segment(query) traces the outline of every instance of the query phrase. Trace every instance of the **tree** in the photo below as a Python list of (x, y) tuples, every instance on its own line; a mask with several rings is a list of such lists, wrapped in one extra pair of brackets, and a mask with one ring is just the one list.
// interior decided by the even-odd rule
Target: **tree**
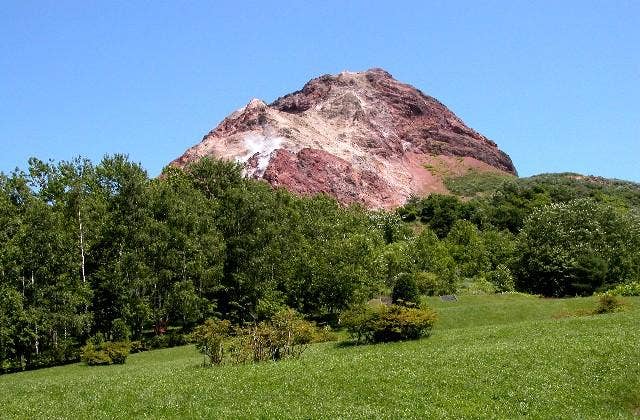
[(519, 290), (551, 296), (562, 296), (580, 294), (590, 294), (601, 288), (633, 280), (637, 276), (640, 259), (637, 250), (640, 243), (640, 225), (638, 219), (627, 212), (623, 212), (605, 204), (597, 203), (588, 199), (579, 199), (565, 204), (554, 204), (535, 210), (527, 220), (518, 237), (518, 257), (514, 265), (516, 277), (516, 285)]
[(440, 290), (455, 290), (459, 277), (459, 269), (447, 245), (444, 241), (440, 241), (433, 231), (426, 229), (412, 241), (412, 248), (413, 258), (417, 271), (430, 272), (435, 274), (439, 277)]
[(412, 241), (401, 241), (388, 244), (382, 249), (381, 256), (386, 286), (392, 287), (396, 276), (402, 273), (411, 273), (416, 271), (416, 265), (414, 259), (414, 255), (411, 248), (412, 244)]
[(131, 327), (134, 337), (139, 338), (144, 324), (148, 320), (148, 308), (153, 307), (151, 296), (154, 286), (154, 276), (145, 254), (154, 238), (154, 224), (148, 205), (148, 191), (149, 181), (146, 173), (139, 165), (132, 162), (124, 155), (105, 156), (96, 169), (97, 196), (104, 202), (106, 214), (99, 233), (99, 239), (94, 246), (94, 257), (91, 263), (91, 281), (94, 294), (92, 305), (95, 320), (94, 331), (109, 331), (114, 320), (118, 318), (124, 319)]
[(420, 303), (420, 294), (414, 276), (407, 273), (401, 273), (396, 278), (392, 291), (392, 300), (394, 304), (407, 305), (416, 305)]
[(500, 189), (493, 194), (489, 201), (488, 217), (489, 223), (499, 229), (507, 229), (513, 233), (517, 233), (522, 227), (525, 219), (533, 210), (540, 207), (551, 203), (552, 199), (544, 186), (539, 184), (528, 185), (517, 181), (503, 183)]
[(24, 369), (26, 362), (26, 358), (32, 353), (32, 345), (36, 338), (35, 332), (26, 312), (24, 306), (22, 295), (16, 290), (7, 286), (0, 286), (0, 372)]
[(467, 212), (467, 207), (454, 196), (436, 194), (432, 194), (419, 202), (422, 208), (420, 216), (420, 220), (424, 223), (428, 223), (430, 227), (436, 234), (439, 238), (443, 238), (447, 236), (451, 228), (456, 220), (470, 216)]
[(473, 224), (465, 220), (457, 220), (453, 225), (446, 239), (448, 245), (452, 256), (459, 266), (462, 275), (469, 278), (482, 275), (490, 270), (490, 258), (485, 247), (482, 237), (477, 227)]

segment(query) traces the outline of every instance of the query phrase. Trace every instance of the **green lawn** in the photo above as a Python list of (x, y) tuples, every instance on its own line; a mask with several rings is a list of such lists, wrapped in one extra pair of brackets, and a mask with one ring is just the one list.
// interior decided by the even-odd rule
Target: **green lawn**
[(597, 305), (596, 298), (547, 299), (518, 294), (506, 294), (502, 295), (472, 296), (458, 296), (458, 301), (450, 302), (444, 302), (438, 297), (425, 298), (425, 303), (436, 310), (439, 315), (439, 321), (437, 327), (441, 329), (462, 328), (490, 325), (508, 324), (523, 321), (546, 320), (560, 317), (576, 311), (593, 309)]
[(191, 346), (132, 355), (126, 365), (91, 368), (79, 364), (36, 371), (0, 376), (0, 417), (5, 418), (384, 418), (612, 418), (631, 418), (640, 411), (640, 299), (628, 299), (634, 306), (626, 312), (599, 316), (552, 318), (558, 313), (596, 306), (593, 299), (554, 300), (512, 295), (461, 298), (458, 302), (429, 301), (440, 313), (440, 323), (430, 338), (412, 342), (341, 348), (333, 343), (311, 346), (301, 359), (272, 363), (212, 368), (200, 368), (201, 358)]

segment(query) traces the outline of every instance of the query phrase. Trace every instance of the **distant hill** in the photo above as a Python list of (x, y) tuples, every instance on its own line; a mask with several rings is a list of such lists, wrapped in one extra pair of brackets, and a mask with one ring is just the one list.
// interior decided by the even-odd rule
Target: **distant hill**
[(553, 201), (567, 201), (575, 198), (590, 197), (600, 201), (619, 202), (634, 207), (640, 207), (640, 183), (615, 179), (611, 179), (595, 176), (588, 176), (575, 173), (547, 173), (524, 178), (517, 178), (494, 172), (480, 172), (471, 170), (467, 173), (459, 176), (444, 176), (444, 182), (447, 188), (452, 194), (465, 199), (477, 197), (489, 196), (502, 188), (506, 182), (522, 189), (537, 190), (545, 190), (550, 196)]

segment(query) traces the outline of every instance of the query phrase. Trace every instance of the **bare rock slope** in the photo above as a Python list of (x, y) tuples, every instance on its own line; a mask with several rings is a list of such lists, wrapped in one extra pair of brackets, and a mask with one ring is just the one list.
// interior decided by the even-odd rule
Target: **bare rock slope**
[(206, 155), (243, 162), (247, 176), (265, 180), (274, 186), (281, 186), (300, 194), (327, 193), (345, 204), (359, 202), (370, 208), (391, 208), (401, 205), (412, 195), (423, 195), (433, 192), (446, 192), (442, 179), (442, 172), (431, 169), (435, 160), (439, 168), (445, 167), (448, 174), (462, 174), (471, 169), (482, 171), (498, 171), (513, 174), (517, 173), (509, 156), (498, 149), (495, 143), (468, 127), (440, 102), (409, 85), (398, 82), (385, 70), (373, 69), (364, 72), (343, 72), (337, 75), (326, 75), (309, 81), (301, 90), (282, 97), (268, 105), (255, 98), (243, 108), (228, 116), (198, 144), (190, 148), (171, 164), (181, 167)]

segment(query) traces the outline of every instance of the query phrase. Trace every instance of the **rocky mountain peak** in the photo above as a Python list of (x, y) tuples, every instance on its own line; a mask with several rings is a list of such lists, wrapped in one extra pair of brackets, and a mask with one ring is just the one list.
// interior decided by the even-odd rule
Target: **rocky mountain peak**
[[(451, 175), (463, 174), (470, 169), (515, 174), (515, 169), (508, 155), (498, 149), (495, 143), (468, 127), (440, 102), (409, 85), (399, 82), (383, 69), (375, 68), (362, 72), (342, 72), (336, 75), (325, 75), (308, 81), (301, 90), (283, 96), (268, 105), (259, 99), (253, 99), (243, 108), (229, 115), (198, 144), (190, 148), (171, 164), (181, 166), (205, 156), (235, 160), (244, 164), (247, 176), (263, 179), (275, 186), (281, 186), (300, 194), (327, 193), (345, 204), (359, 202), (371, 208), (390, 208), (403, 204), (409, 196), (446, 191), (442, 178), (444, 173)], [(434, 163), (441, 169), (433, 171)]]

